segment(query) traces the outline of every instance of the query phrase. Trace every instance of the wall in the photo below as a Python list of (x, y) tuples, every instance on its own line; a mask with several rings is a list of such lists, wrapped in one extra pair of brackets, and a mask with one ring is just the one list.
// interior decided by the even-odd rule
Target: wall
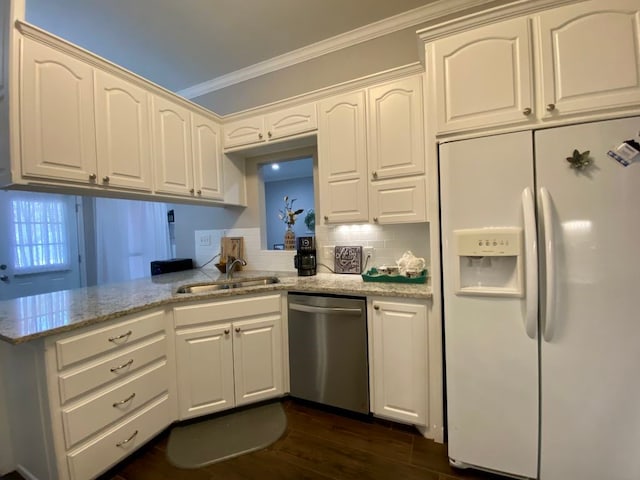
[[(329, 273), (333, 268), (333, 255), (325, 255), (324, 246), (364, 246), (373, 247), (374, 253), (366, 268), (386, 264), (394, 264), (409, 249), (415, 256), (423, 257), (429, 265), (429, 228), (427, 223), (419, 224), (377, 225), (368, 224), (328, 226), (316, 226), (317, 255), (319, 264), (318, 273)], [(245, 270), (288, 272), (295, 272), (293, 261), (294, 251), (284, 251), (262, 250), (261, 245), (261, 230), (254, 228), (217, 229), (196, 231), (194, 243), (196, 251), (196, 258), (198, 265), (202, 265), (220, 251), (220, 238), (225, 235), (235, 237), (240, 236), (244, 237), (245, 257), (247, 264)], [(209, 246), (201, 246), (199, 240), (201, 234), (212, 239)], [(203, 267), (203, 269), (218, 272), (213, 262)]]
[(359, 44), (243, 82), (218, 90), (191, 100), (221, 115), (227, 114), (298, 95), (361, 77), (420, 61), (415, 27), (399, 31)]
[(266, 226), (266, 238), (265, 249), (273, 249), (273, 244), (280, 244), (284, 243), (284, 233), (286, 229), (286, 225), (278, 216), (280, 210), (284, 210), (284, 197), (287, 196), (291, 199), (296, 199), (292, 208), (294, 210), (302, 208), (304, 210), (297, 218), (293, 227), (296, 237), (312, 235), (308, 230), (304, 222), (304, 217), (309, 209), (315, 209), (313, 194), (313, 177), (303, 177), (279, 181), (269, 182), (265, 184)]

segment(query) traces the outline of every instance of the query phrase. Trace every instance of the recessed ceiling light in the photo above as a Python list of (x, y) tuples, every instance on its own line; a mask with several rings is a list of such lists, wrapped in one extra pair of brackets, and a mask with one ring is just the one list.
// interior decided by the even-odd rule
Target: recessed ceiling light
[(275, 171), (279, 170), (280, 166), (278, 165), (280, 164), (275, 163), (271, 164), (272, 171), (273, 170)]

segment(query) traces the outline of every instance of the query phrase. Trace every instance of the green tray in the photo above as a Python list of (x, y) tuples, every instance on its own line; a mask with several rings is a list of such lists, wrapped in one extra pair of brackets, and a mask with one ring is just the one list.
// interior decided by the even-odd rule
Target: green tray
[(408, 277), (401, 275), (391, 275), (379, 273), (376, 268), (371, 268), (370, 270), (362, 274), (361, 275), (364, 282), (386, 282), (410, 284), (419, 284), (426, 283), (427, 279), (427, 269), (423, 270), (417, 277)]

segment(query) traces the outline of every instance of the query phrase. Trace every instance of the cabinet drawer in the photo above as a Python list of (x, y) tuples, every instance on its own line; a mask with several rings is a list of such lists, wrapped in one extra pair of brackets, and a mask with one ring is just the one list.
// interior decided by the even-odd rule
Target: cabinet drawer
[(62, 374), (58, 377), (60, 400), (62, 404), (80, 395), (113, 381), (123, 379), (153, 361), (165, 356), (167, 348), (165, 334), (132, 348), (130, 348), (116, 356), (110, 356), (90, 365)]
[(221, 321), (231, 321), (238, 318), (244, 318), (259, 315), (273, 314), (281, 312), (281, 295), (279, 294), (256, 297), (230, 299), (207, 304), (198, 304), (174, 308), (174, 319), (176, 327)]
[(168, 386), (168, 377), (166, 360), (161, 364), (136, 376), (132, 376), (129, 380), (96, 397), (71, 408), (64, 409), (62, 413), (65, 441), (68, 448), (108, 425), (117, 421), (167, 390)]
[(94, 330), (78, 335), (62, 339), (55, 342), (58, 368), (62, 369), (74, 363), (106, 352), (113, 351), (164, 329), (164, 310), (140, 316), (128, 321), (124, 321), (115, 325)]
[(84, 480), (94, 477), (133, 452), (171, 423), (170, 405), (168, 395), (164, 395), (122, 423), (90, 442), (69, 453), (67, 459), (71, 480)]

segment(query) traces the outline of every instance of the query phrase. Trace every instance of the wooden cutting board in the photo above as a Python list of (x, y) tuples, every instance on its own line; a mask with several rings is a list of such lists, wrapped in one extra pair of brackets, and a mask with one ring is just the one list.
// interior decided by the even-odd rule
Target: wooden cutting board
[[(222, 237), (221, 242), (221, 261), (226, 262), (229, 256), (236, 258), (240, 258), (244, 259), (244, 244), (243, 237)], [(237, 263), (236, 270), (242, 270), (242, 265)]]

